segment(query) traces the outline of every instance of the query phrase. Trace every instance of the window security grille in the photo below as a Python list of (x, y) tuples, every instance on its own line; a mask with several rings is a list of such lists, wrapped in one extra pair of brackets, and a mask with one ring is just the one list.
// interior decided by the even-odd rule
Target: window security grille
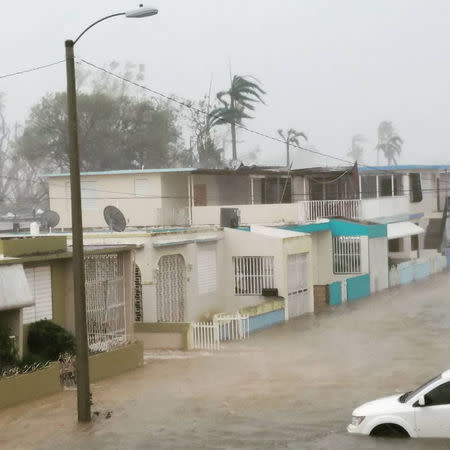
[(270, 256), (243, 256), (241, 257), (233, 257), (234, 277), (235, 295), (261, 295), (263, 288), (274, 288), (274, 257)]
[(359, 236), (335, 236), (333, 239), (333, 272), (336, 274), (359, 273), (361, 272), (361, 242)]
[(135, 308), (135, 322), (143, 322), (143, 315), (142, 292), (142, 280), (140, 268), (135, 264), (135, 284), (134, 288)]
[(125, 307), (124, 290), (123, 262), (121, 254), (106, 254), (104, 255), (90, 255), (85, 257), (85, 266), (86, 306), (88, 341), (91, 351), (103, 351), (124, 343), (126, 339)]

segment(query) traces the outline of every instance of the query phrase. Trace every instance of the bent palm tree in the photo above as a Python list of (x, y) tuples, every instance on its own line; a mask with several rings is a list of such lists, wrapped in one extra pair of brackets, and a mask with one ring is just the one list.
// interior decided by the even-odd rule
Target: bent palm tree
[(388, 166), (392, 164), (397, 165), (397, 161), (395, 157), (396, 153), (400, 155), (402, 148), (403, 140), (399, 136), (395, 135), (390, 137), (387, 141), (377, 145), (378, 149), (383, 151), (384, 155), (388, 162)]
[(290, 165), (290, 144), (294, 144), (299, 147), (299, 142), (298, 138), (302, 136), (304, 140), (308, 141), (306, 134), (302, 132), (299, 132), (292, 128), (290, 128), (284, 133), (282, 129), (278, 129), (277, 131), (280, 136), (286, 144), (286, 166), (289, 167)]
[(377, 151), (377, 164), (379, 164), (379, 155), (380, 149), (384, 155), (388, 162), (388, 165), (394, 164), (397, 165), (397, 161), (395, 157), (396, 154), (400, 155), (402, 148), (403, 140), (397, 133), (392, 123), (388, 121), (384, 121), (379, 124), (378, 131), (378, 143), (375, 148)]
[(251, 80), (250, 77), (245, 77), (238, 75), (234, 75), (231, 81), (231, 85), (228, 90), (217, 93), (217, 99), (221, 102), (222, 106), (213, 109), (210, 113), (211, 120), (210, 125), (213, 126), (226, 124), (230, 124), (231, 129), (233, 161), (237, 159), (236, 128), (236, 124), (241, 124), (243, 119), (248, 119), (253, 117), (248, 114), (255, 109), (254, 103), (259, 102), (264, 103), (262, 96), (266, 93), (260, 86), (256, 79)]
[(351, 157), (354, 161), (359, 161), (363, 158), (362, 157), (364, 150), (361, 144), (366, 141), (365, 137), (361, 134), (357, 134), (352, 136), (352, 137), (351, 145), (348, 154), (346, 155)]

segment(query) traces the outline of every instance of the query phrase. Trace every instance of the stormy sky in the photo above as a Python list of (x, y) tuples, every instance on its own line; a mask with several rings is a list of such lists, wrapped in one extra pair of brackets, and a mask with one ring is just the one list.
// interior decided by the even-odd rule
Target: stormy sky
[[(283, 0), (278, 2), (263, 0), (157, 0), (149, 4), (159, 9), (158, 16), (141, 20), (116, 18), (99, 25), (86, 34), (76, 47), (76, 55), (103, 67), (113, 60), (145, 64), (147, 74), (146, 85), (165, 93), (196, 100), (208, 91), (211, 78), (214, 92), (228, 87), (230, 66), (233, 73), (257, 76), (267, 92), (266, 105), (257, 106), (254, 119), (246, 123), (250, 128), (275, 136), (278, 128), (294, 128), (307, 134), (312, 145), (321, 152), (345, 158), (353, 134), (363, 134), (366, 138), (364, 159), (368, 163), (375, 162), (376, 129), (381, 120), (391, 120), (405, 142), (399, 163), (450, 163), (448, 128), (450, 117), (450, 2), (442, 0)], [(137, 7), (139, 2), (124, 0), (25, 0), (21, 1), (3, 0), (0, 31), (1, 47), (1, 74), (55, 61), (64, 58), (64, 40), (74, 37), (93, 21), (107, 14)], [(6, 115), (11, 122), (24, 120), (30, 107), (45, 94), (65, 87), (65, 69), (62, 65), (16, 77), (0, 80), (0, 92), (5, 93)], [(259, 146), (261, 163), (284, 163), (285, 153), (282, 145), (242, 131), (237, 155), (244, 155)], [(296, 164), (340, 164), (329, 158), (312, 158), (296, 150)]]

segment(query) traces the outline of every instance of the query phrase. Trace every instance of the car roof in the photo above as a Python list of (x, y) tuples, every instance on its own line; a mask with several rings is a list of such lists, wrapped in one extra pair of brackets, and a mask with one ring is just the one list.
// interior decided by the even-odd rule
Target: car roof
[(450, 369), (445, 371), (441, 374), (442, 378), (449, 379), (450, 379)]

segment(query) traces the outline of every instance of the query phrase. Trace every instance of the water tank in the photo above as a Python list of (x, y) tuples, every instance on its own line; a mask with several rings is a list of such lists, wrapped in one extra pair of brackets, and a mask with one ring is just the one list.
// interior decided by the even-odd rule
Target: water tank
[(237, 208), (221, 208), (220, 211), (220, 227), (238, 228), (240, 224), (240, 210)]
[(39, 223), (37, 222), (31, 222), (30, 225), (30, 234), (33, 235), (39, 235)]

